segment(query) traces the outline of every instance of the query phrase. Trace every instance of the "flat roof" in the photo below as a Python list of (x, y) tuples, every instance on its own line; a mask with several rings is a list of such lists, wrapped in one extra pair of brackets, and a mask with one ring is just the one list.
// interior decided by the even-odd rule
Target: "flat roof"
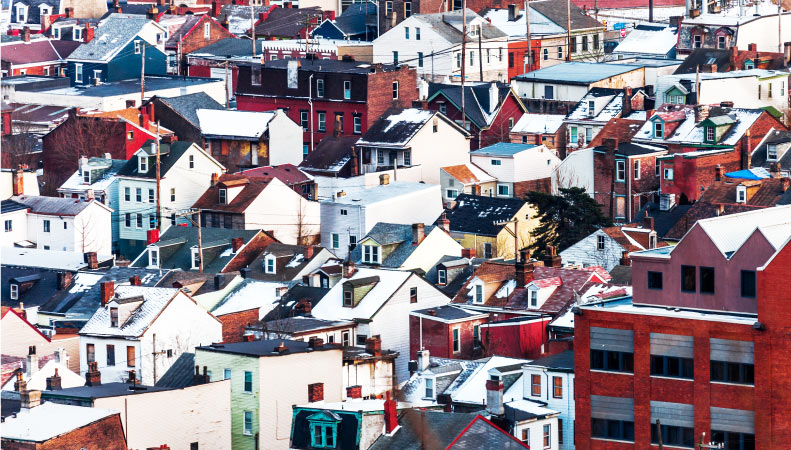
[(633, 304), (633, 297), (625, 297), (618, 299), (599, 302), (579, 306), (584, 310), (599, 310), (617, 313), (636, 314), (641, 315), (660, 316), (679, 319), (700, 320), (718, 322), (725, 322), (740, 325), (752, 326), (758, 319), (756, 314), (696, 310), (677, 308), (660, 305)]
[(133, 385), (129, 383), (117, 382), (105, 383), (95, 386), (82, 386), (63, 389), (59, 390), (43, 391), (42, 398), (68, 397), (73, 398), (85, 398), (92, 399), (131, 395), (172, 390), (171, 388), (163, 387), (141, 385), (139, 384)]
[(2, 438), (16, 441), (43, 442), (98, 421), (119, 412), (115, 410), (76, 406), (47, 402), (26, 411), (20, 411), (16, 417), (5, 418), (0, 434)]
[[(317, 351), (336, 350), (341, 351), (343, 348), (338, 344), (325, 344), (320, 347), (310, 348), (309, 343), (300, 341), (275, 339), (275, 340), (252, 341), (226, 344), (216, 344), (197, 347), (199, 350), (212, 352), (233, 354), (245, 356), (262, 357), (277, 356)], [(274, 351), (282, 342), (288, 349), (282, 352)]]
[(546, 82), (560, 84), (576, 84), (585, 85), (621, 74), (643, 68), (639, 65), (623, 64), (593, 63), (580, 62), (566, 62), (516, 76), (516, 81), (525, 81)]
[(478, 149), (470, 152), (471, 155), (480, 156), (511, 156), (537, 146), (534, 144), (506, 143), (498, 143), (493, 145)]
[(357, 187), (353, 188), (345, 187), (339, 187), (338, 191), (342, 191), (346, 194), (340, 197), (336, 195), (334, 200), (325, 200), (324, 203), (333, 203), (349, 205), (367, 205), (389, 200), (396, 197), (413, 193), (435, 189), (438, 185), (427, 184), (414, 182), (392, 181), (386, 185), (377, 185), (367, 188)]
[[(105, 83), (96, 86), (90, 85), (82, 87), (75, 86), (49, 89), (31, 90), (31, 92), (42, 93), (53, 95), (75, 96), (82, 97), (108, 97), (131, 94), (140, 92), (140, 79), (138, 78)], [(145, 89), (150, 92), (176, 88), (187, 86), (195, 86), (213, 83), (222, 83), (222, 79), (217, 79), (205, 77), (154, 76), (145, 76)]]

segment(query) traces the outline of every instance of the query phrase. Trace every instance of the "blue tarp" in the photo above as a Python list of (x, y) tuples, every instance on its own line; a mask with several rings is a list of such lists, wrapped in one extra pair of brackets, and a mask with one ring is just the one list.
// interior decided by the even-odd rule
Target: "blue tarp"
[(752, 180), (759, 180), (763, 179), (770, 178), (770, 175), (766, 169), (762, 168), (755, 168), (751, 169), (747, 169), (733, 172), (726, 173), (725, 176), (730, 178), (734, 178)]

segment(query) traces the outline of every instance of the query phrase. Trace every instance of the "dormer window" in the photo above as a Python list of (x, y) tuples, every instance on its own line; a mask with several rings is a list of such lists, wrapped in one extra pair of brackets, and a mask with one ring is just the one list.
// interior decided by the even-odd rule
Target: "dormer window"
[(74, 31), (73, 36), (73, 40), (76, 41), (81, 41), (82, 39), (82, 29), (80, 28), (75, 28)]
[(19, 291), (19, 285), (15, 283), (13, 283), (9, 285), (10, 290), (9, 292), (9, 296), (11, 300), (16, 300), (18, 299)]
[(593, 100), (589, 100), (588, 103), (588, 117), (591, 118), (595, 117), (595, 101)]
[(705, 136), (706, 142), (711, 143), (715, 142), (715, 137), (716, 135), (715, 130), (716, 132), (715, 127), (711, 126), (707, 126), (709, 127), (705, 127)]
[(265, 273), (270, 274), (275, 274), (276, 272), (276, 259), (274, 255), (270, 254), (265, 257), (264, 263), (264, 267)]
[(110, 310), (110, 326), (116, 329), (119, 325), (119, 312), (117, 307), (111, 307)]
[(766, 157), (767, 161), (775, 161), (778, 159), (778, 155), (777, 146), (776, 144), (767, 144), (767, 153)]
[(660, 139), (664, 138), (664, 124), (660, 121), (655, 121), (654, 124), (654, 132), (653, 134), (655, 139)]
[(474, 288), (474, 300), (473, 298), (474, 303), (476, 303), (480, 304), (484, 302), (483, 293), (483, 285), (480, 284), (476, 284)]
[(736, 193), (736, 202), (739, 203), (746, 203), (746, 186), (740, 185), (741, 186), (737, 186)]
[(344, 290), (343, 293), (343, 306), (346, 307), (352, 307), (353, 305), (353, 291), (349, 290)]
[(138, 172), (141, 173), (147, 173), (148, 169), (148, 157), (144, 156), (142, 156), (138, 158), (139, 167), (138, 168)]
[(199, 250), (196, 246), (191, 249), (191, 270), (195, 270), (199, 269), (200, 265), (200, 255)]
[(471, 37), (476, 37), (480, 34), (481, 30), (481, 25), (479, 24), (471, 24), (469, 33)]
[(441, 285), (446, 285), (447, 283), (447, 271), (444, 269), (438, 269), (437, 274), (438, 284)]
[(538, 290), (530, 290), (530, 306), (533, 307), (537, 307), (538, 305)]
[(27, 6), (25, 5), (19, 4), (16, 8), (16, 12), (17, 18), (16, 22), (19, 23), (25, 23), (27, 20)]
[(311, 448), (336, 448), (337, 438), (337, 428), (339, 421), (333, 419), (324, 412), (319, 412), (307, 418), (310, 425)]
[(219, 192), (219, 204), (226, 204), (227, 202), (227, 189), (223, 188), (220, 188), (218, 192)]
[(159, 248), (157, 247), (150, 247), (149, 250), (149, 266), (152, 267), (159, 267), (160, 261), (160, 255)]
[(380, 264), (379, 251), (379, 247), (374, 245), (363, 245), (363, 262), (370, 264)]
[(82, 172), (83, 182), (86, 184), (90, 184), (91, 182), (91, 175), (90, 170), (85, 169), (84, 168)]
[(755, 68), (755, 65), (753, 61), (751, 60), (747, 60), (744, 64), (744, 69), (746, 70), (750, 70)]
[(47, 5), (43, 4), (39, 6), (40, 14), (41, 15), (47, 15), (51, 14), (51, 8)]

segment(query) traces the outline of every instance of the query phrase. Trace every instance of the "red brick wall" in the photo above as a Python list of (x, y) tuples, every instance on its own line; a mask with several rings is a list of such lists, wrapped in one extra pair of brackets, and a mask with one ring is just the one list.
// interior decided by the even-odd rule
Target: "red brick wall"
[(265, 233), (260, 233), (255, 237), (228, 263), (227, 267), (223, 269), (222, 273), (234, 272), (246, 267), (255, 260), (268, 245), (277, 241)]
[[(422, 345), (421, 340), (420, 325), (421, 319), (410, 315), (410, 359), (415, 359), (418, 349), (428, 349), (431, 356), (462, 359), (468, 360), (483, 357), (483, 348), (473, 346), (474, 333), (473, 329), (475, 325), (480, 325), (487, 322), (485, 318), (450, 324), (425, 318), (422, 319)], [(460, 352), (453, 353), (453, 345), (452, 328), (460, 328)]]
[(257, 322), (259, 318), (259, 313), (258, 308), (222, 315), (217, 317), (222, 323), (222, 339), (224, 343), (242, 342), (243, 340), (244, 330), (246, 326), (251, 325)]
[(551, 320), (547, 318), (517, 325), (482, 327), (482, 339), (485, 346), (487, 355), (495, 355), (516, 358), (536, 359), (542, 354), (542, 345), (546, 344), (548, 339), (546, 331), (546, 324)]
[(2, 439), (2, 448), (9, 450), (56, 450), (75, 449), (98, 450), (126, 450), (126, 442), (119, 414), (115, 414), (88, 425), (59, 436), (42, 443), (18, 442)]
[(22, 75), (22, 71), (24, 71), (26, 75), (44, 75), (44, 68), (47, 67), (49, 68), (49, 76), (59, 76), (60, 72), (61, 64), (44, 64), (37, 66), (30, 66), (22, 68), (12, 68), (12, 76)]
[[(684, 158), (682, 154), (676, 154), (672, 161), (662, 160), (662, 171), (666, 167), (672, 167), (674, 171), (674, 180), (661, 180), (661, 189), (663, 193), (675, 194), (679, 198), (683, 194), (691, 201), (696, 201), (702, 193), (701, 187), (706, 188), (714, 181), (715, 167), (720, 164), (723, 168), (723, 172), (740, 170), (742, 157), (738, 151), (733, 150), (728, 152), (694, 158)], [(696, 149), (686, 149), (691, 151)]]
[[(207, 46), (222, 39), (233, 37), (231, 33), (214, 20), (205, 14), (202, 19), (195, 26), (189, 34), (182, 39), (181, 52), (184, 55)], [(211, 22), (210, 36), (207, 39), (204, 35), (204, 22)]]
[[(367, 122), (365, 116), (363, 119), (363, 125), (366, 129), (383, 114), (388, 108), (393, 107), (408, 108), (412, 106), (412, 102), (418, 99), (417, 82), (416, 69), (405, 66), (401, 66), (398, 71), (379, 71), (370, 74), (367, 78)], [(399, 85), (399, 95), (397, 100), (392, 99), (393, 81), (398, 81)]]
[(519, 198), (523, 198), (529, 191), (535, 191), (547, 193), (551, 193), (551, 177), (514, 183), (514, 197)]
[(510, 138), (510, 124), (509, 119), (512, 119), (514, 124), (518, 121), (525, 112), (515, 98), (510, 94), (504, 101), (500, 110), (490, 127), (481, 133), (481, 147), (485, 147), (491, 145), (501, 142), (509, 142)]

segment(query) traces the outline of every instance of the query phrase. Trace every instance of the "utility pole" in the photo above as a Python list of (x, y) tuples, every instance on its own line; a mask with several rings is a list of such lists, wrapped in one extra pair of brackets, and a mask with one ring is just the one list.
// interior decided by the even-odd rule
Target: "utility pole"
[(481, 32), (479, 32), (478, 35), (478, 39), (479, 61), (479, 81), (483, 82), (483, 56), (482, 47)]
[(598, 21), (598, 0), (594, 0), (594, 16), (596, 21)]
[[(225, 96), (226, 100), (225, 105), (227, 110), (229, 107), (229, 91), (228, 68), (229, 62), (227, 57), (224, 65), (225, 71)], [(254, 70), (254, 67), (253, 69), (250, 70)]]
[(309, 109), (309, 117), (310, 139), (310, 152), (313, 152), (314, 148), (314, 116), (312, 98), (312, 87), (313, 73), (309, 77), (309, 95), (308, 99)]
[(141, 67), (141, 107), (144, 101), (145, 95), (145, 51), (146, 45), (145, 41), (141, 41), (142, 52), (142, 56), (141, 58), (142, 62)]
[(462, 124), (462, 128), (466, 129), (465, 92), (465, 77), (466, 55), (466, 39), (467, 35), (466, 12), (466, 0), (462, 0), (462, 34), (461, 57), (461, 102)]
[(570, 9), (571, 0), (567, 0), (567, 45), (566, 60), (570, 62), (571, 60), (571, 22), (570, 13), (571, 7)]
[(255, 18), (254, 7), (251, 2), (250, 6), (251, 18), (251, 26), (252, 48), (252, 55), (254, 59), (256, 56), (256, 44), (255, 31), (254, 26), (255, 28)]
[(160, 124), (158, 120), (157, 122), (156, 149), (156, 229), (160, 231), (162, 230), (161, 223), (161, 198), (160, 191), (161, 185), (160, 162)]
[(529, 5), (529, 0), (525, 0), (525, 10), (526, 28), (527, 50), (527, 55), (525, 61), (526, 68), (524, 72), (526, 73), (532, 71), (532, 55), (531, 42), (530, 25), (530, 21), (529, 12), (530, 14)]
[(180, 39), (177, 43), (177, 75), (181, 75), (181, 41)]

